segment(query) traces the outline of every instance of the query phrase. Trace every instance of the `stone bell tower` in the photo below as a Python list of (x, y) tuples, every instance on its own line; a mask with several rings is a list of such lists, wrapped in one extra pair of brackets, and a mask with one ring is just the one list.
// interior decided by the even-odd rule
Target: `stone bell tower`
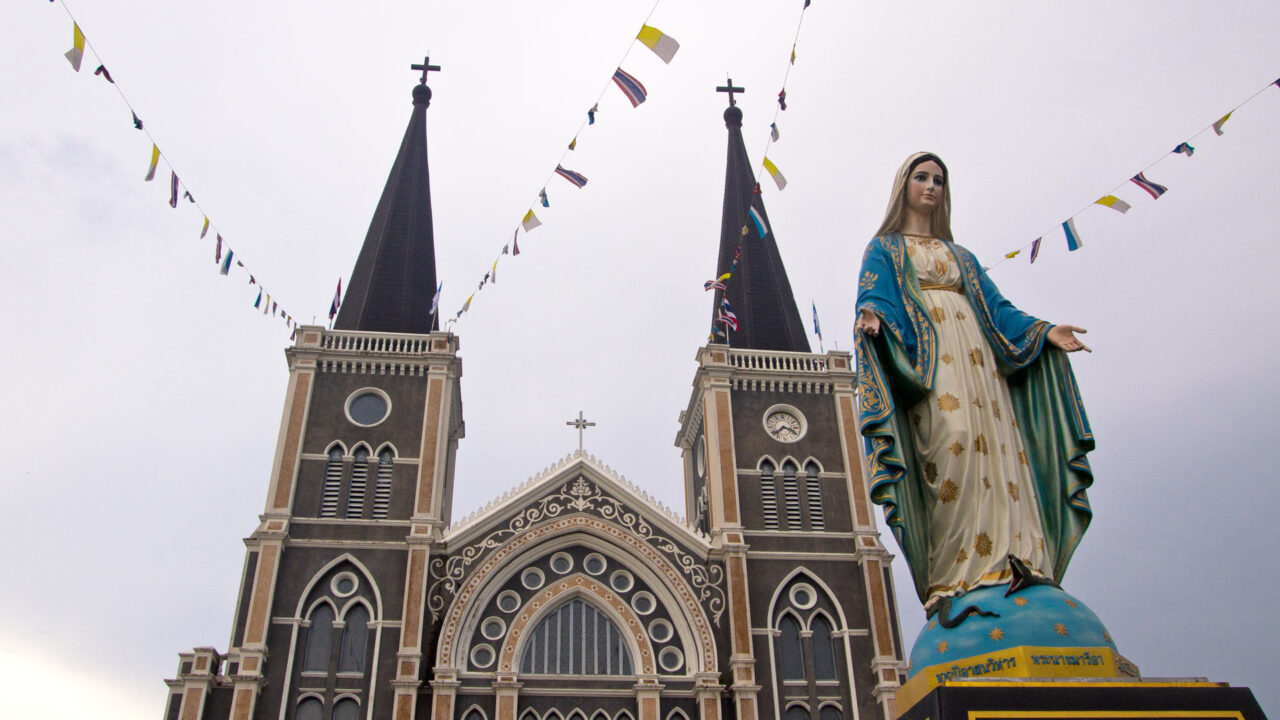
[(177, 678), (168, 681), (170, 697), (165, 717), (173, 720), (297, 718), (301, 720), (417, 717), (420, 702), (430, 706), (429, 688), (424, 688), (424, 658), (433, 630), (424, 626), (427, 566), (451, 517), (455, 452), (463, 435), (458, 338), (440, 331), (430, 308), (437, 283), (427, 153), (427, 111), (431, 97), (425, 73), (439, 68), (424, 61), (422, 82), (412, 89), (413, 108), (404, 137), (351, 276), (347, 294), (334, 327), (300, 326), (295, 345), (287, 350), (288, 386), (264, 512), (249, 539), (241, 587), (227, 652), (202, 647), (181, 656)]
[(831, 720), (850, 718), (890, 720), (896, 716), (893, 699), (905, 667), (889, 566), (891, 557), (881, 542), (862, 472), (856, 423), (856, 377), (848, 352), (812, 354), (742, 137), (742, 114), (732, 95), (744, 91), (729, 82), (730, 105), (723, 114), (728, 131), (728, 156), (718, 258), (710, 343), (698, 350), (692, 395), (675, 442), (684, 451), (687, 516), (709, 537), (725, 561), (729, 592), (731, 694), (735, 715), (740, 719)]

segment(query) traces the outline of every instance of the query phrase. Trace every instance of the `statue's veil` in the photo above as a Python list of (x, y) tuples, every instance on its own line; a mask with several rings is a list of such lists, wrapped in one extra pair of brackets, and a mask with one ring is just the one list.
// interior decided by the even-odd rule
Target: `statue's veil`
[(883, 223), (874, 236), (878, 237), (902, 230), (906, 216), (905, 189), (909, 175), (916, 166), (931, 159), (943, 168), (944, 182), (942, 200), (935, 209), (932, 218), (932, 232), (934, 236), (947, 240), (953, 240), (950, 223), (951, 200), (949, 172), (941, 159), (936, 154), (925, 152), (917, 152), (909, 157), (902, 165), (897, 172)]

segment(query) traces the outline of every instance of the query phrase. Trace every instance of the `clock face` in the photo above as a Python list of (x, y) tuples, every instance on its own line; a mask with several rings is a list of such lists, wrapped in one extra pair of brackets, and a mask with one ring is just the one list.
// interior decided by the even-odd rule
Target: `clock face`
[(777, 440), (784, 442), (794, 442), (802, 436), (803, 427), (799, 418), (791, 412), (784, 410), (770, 412), (765, 418), (765, 427), (768, 433)]
[(700, 435), (695, 444), (694, 455), (696, 476), (699, 478), (705, 477), (706, 473), (706, 456), (705, 441), (704, 437)]

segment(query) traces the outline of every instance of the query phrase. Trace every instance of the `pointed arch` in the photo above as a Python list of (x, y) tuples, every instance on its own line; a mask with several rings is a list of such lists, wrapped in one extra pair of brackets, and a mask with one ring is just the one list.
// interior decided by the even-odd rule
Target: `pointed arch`
[(778, 619), (778, 634), (776, 660), (783, 680), (804, 680), (806, 671), (804, 654), (801, 636), (801, 625), (796, 615), (788, 610)]
[(372, 454), (376, 457), (381, 455), (384, 451), (389, 450), (395, 457), (399, 457), (400, 455), (399, 451), (393, 443), (389, 441), (385, 441), (380, 445), (378, 447), (376, 453)]
[(355, 457), (356, 453), (362, 450), (368, 455), (373, 455), (372, 449), (366, 441), (361, 440), (351, 447), (349, 457)]
[(375, 482), (371, 513), (371, 519), (382, 519), (388, 516), (390, 504), (395, 459), (397, 454), (394, 447), (389, 443), (384, 443), (378, 450), (376, 465)]
[(352, 448), (352, 464), (345, 511), (345, 517), (349, 519), (360, 519), (363, 515), (368, 484), (368, 477), (370, 466), (371, 452), (367, 443), (360, 441)]
[(634, 720), (632, 713), (626, 709), (621, 709), (615, 716), (614, 720)]
[(810, 630), (811, 634), (810, 639), (813, 655), (813, 668), (815, 680), (838, 680), (838, 672), (834, 640), (834, 629), (831, 625), (829, 617), (824, 613), (815, 613), (811, 618)]
[(681, 707), (675, 707), (667, 714), (666, 720), (690, 720), (688, 715)]
[(565, 720), (588, 720), (586, 715), (580, 708), (574, 708), (569, 714)]
[(799, 485), (799, 474), (800, 468), (793, 458), (789, 456), (783, 460), (780, 466), (782, 478), (782, 493), (788, 530), (798, 530), (802, 529), (801, 499)]
[(760, 475), (760, 483), (761, 503), (764, 528), (770, 530), (779, 528), (777, 483), (776, 478), (777, 466), (770, 457), (766, 456), (757, 465)]
[(319, 568), (300, 593), (299, 605), (295, 612), (295, 618), (301, 618), (304, 605), (313, 593), (317, 592), (317, 585), (331, 570), (345, 562), (351, 564), (362, 582), (367, 583), (372, 592), (375, 606), (370, 609), (374, 620), (380, 620), (383, 616), (382, 612), (383, 604), (379, 587), (367, 567), (355, 557), (349, 553), (342, 553)]
[(602, 709), (598, 709), (591, 715), (591, 720), (611, 720), (611, 719), (607, 712)]
[(519, 720), (542, 720), (535, 709), (531, 708), (526, 708), (519, 716)]
[(627, 602), (602, 583), (582, 573), (576, 573), (555, 582), (528, 601), (529, 612), (523, 613), (511, 623), (499, 655), (498, 672), (523, 672), (525, 651), (543, 626), (543, 621), (573, 601), (581, 599), (598, 613), (611, 620), (618, 630), (618, 638), (623, 642), (630, 657), (625, 660), (631, 672), (614, 674), (657, 674), (653, 650), (643, 624)]
[(821, 481), (820, 482), (821, 467), (816, 460), (809, 458), (804, 465), (804, 487), (803, 491), (804, 503), (808, 512), (809, 530), (825, 531), (825, 514), (823, 504)]
[(318, 517), (336, 517), (343, 472), (343, 466), (346, 450), (340, 441), (334, 441), (326, 451), (327, 458), (320, 503), (317, 513)]
[(757, 471), (762, 471), (767, 464), (771, 468), (775, 468), (779, 465), (770, 455), (763, 455), (758, 461), (756, 465)]
[[(440, 667), (465, 667), (468, 660), (466, 642), (478, 626), (485, 608), (509, 579), (537, 558), (574, 545), (589, 545), (642, 578), (669, 612), (687, 659), (688, 673), (718, 672), (715, 634), (706, 610), (683, 572), (665, 555), (632, 531), (603, 519), (582, 513), (573, 513), (527, 527), (487, 553), (476, 569), (461, 582), (447, 611), (440, 616), (442, 630), (436, 652), (436, 665)], [(515, 658), (504, 651), (499, 654), (500, 661)], [(507, 643), (514, 637), (509, 627)], [(555, 585), (570, 579), (566, 577), (558, 580)], [(631, 626), (619, 623), (628, 632)], [(593, 475), (588, 475), (595, 482), (601, 481)], [(628, 604), (626, 613), (633, 613)]]
[(462, 720), (487, 720), (487, 717), (483, 709), (477, 704), (472, 703), (461, 715)]
[(784, 589), (792, 583), (797, 577), (802, 576), (825, 596), (834, 608), (838, 616), (836, 624), (836, 629), (844, 629), (849, 627), (843, 608), (835, 599), (837, 595), (832, 591), (831, 587), (805, 566), (799, 566), (787, 574), (776, 586), (769, 602), (769, 617), (771, 621), (770, 629), (774, 629), (772, 621), (776, 614)]
[(564, 720), (563, 715), (559, 711), (554, 708), (548, 710), (543, 717), (543, 720)]
[(304, 673), (313, 672), (328, 673), (335, 631), (334, 624), (336, 617), (332, 603), (322, 602), (308, 615), (308, 626), (303, 654), (302, 669)]

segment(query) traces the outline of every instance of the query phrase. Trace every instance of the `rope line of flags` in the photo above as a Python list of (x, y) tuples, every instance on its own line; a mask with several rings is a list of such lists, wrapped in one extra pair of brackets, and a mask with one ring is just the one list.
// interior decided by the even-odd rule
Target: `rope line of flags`
[(202, 221), (199, 238), (206, 239), (212, 229), (215, 236), (213, 258), (220, 275), (229, 276), (233, 269), (241, 269), (248, 277), (248, 284), (257, 286), (258, 291), (252, 307), (263, 314), (281, 318), (292, 331), (291, 339), (296, 336), (297, 323), (248, 268), (241, 257), (224, 239), (219, 229), (185, 183), (181, 181), (173, 165), (163, 152), (117, 81), (107, 69), (99, 52), (88, 40), (66, 2), (60, 2), (73, 24), (72, 47), (64, 55), (75, 72), (80, 73), (86, 52), (90, 52), (99, 63), (93, 74), (111, 84), (126, 107), (130, 110), (133, 127), (144, 134), (151, 143), (150, 161), (143, 179), (146, 183), (154, 181), (161, 163), (170, 171), (168, 205), (175, 210), (183, 199), (201, 213)]
[[(609, 78), (604, 84), (558, 160), (536, 194), (536, 199), (527, 209), (516, 226), (509, 241), (505, 243), (497, 253), (491, 267), (483, 274), (474, 291), (469, 294), (454, 315), (446, 320), (445, 328), (449, 329), (469, 311), (476, 295), (490, 284), (496, 284), (497, 265), (504, 255), (518, 256), (521, 252), (518, 242), (522, 232), (526, 235), (544, 224), (534, 209), (551, 207), (548, 186), (557, 176), (578, 189), (586, 188), (589, 178), (578, 170), (566, 166), (571, 153), (576, 150), (585, 130), (595, 125), (601, 112), (600, 103), (613, 85), (621, 93), (633, 108), (637, 108), (648, 99), (648, 91), (640, 80), (623, 68), (637, 41), (651, 51), (666, 64), (670, 63), (681, 46), (673, 37), (648, 24), (662, 0), (655, 0), (637, 35), (630, 40), (626, 50)], [(433, 299), (431, 314), (434, 318), (439, 308), (441, 285)]]
[(1075, 221), (1085, 211), (1095, 205), (1108, 208), (1123, 215), (1132, 209), (1132, 204), (1116, 195), (1121, 189), (1135, 186), (1150, 196), (1153, 201), (1163, 196), (1170, 189), (1145, 175), (1171, 155), (1181, 155), (1191, 158), (1197, 149), (1189, 143), (1211, 130), (1219, 137), (1225, 134), (1224, 126), (1234, 113), (1273, 86), (1280, 89), (1280, 78), (1263, 87), (1215, 121), (1194, 134), (1186, 141), (1180, 142), (1168, 153), (1162, 155), (1137, 173), (1115, 187), (1098, 199), (1078, 210), (1057, 226), (1043, 233), (1034, 240), (1004, 254), (1003, 258), (991, 266), (988, 270), (1016, 257), (1029, 248), (1029, 262), (1034, 263), (1039, 257), (1045, 236), (1057, 229), (1061, 229), (1069, 252), (1079, 250), (1084, 244)]

